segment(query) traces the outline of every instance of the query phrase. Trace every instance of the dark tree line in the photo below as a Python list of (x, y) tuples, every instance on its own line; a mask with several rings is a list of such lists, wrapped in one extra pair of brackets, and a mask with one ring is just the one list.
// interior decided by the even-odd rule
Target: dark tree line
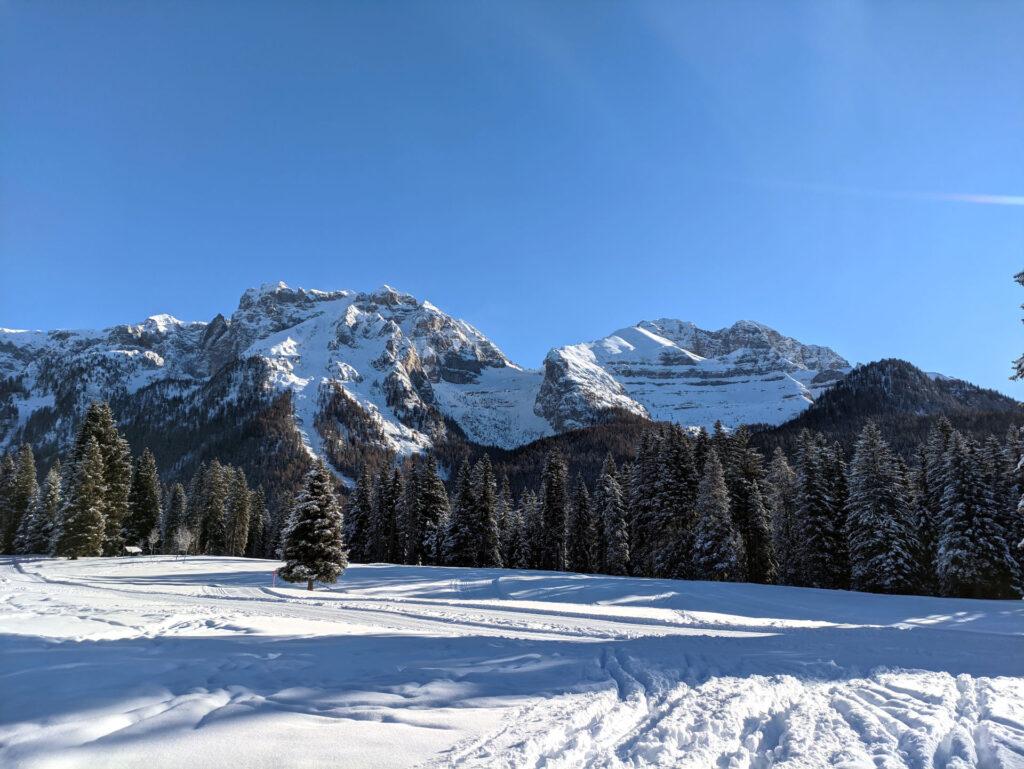
[(352, 560), (578, 571), (653, 577), (741, 581), (878, 592), (1003, 598), (1020, 595), (1022, 586), (1024, 519), (1017, 509), (1024, 481), (1017, 459), (1024, 447), (1019, 429), (979, 443), (940, 419), (909, 465), (892, 450), (874, 423), (864, 426), (849, 460), (841, 445), (804, 430), (792, 460), (778, 447), (767, 464), (744, 430), (730, 434), (718, 427), (711, 435), (662, 424), (641, 435), (631, 459), (619, 467), (609, 454), (594, 484), (571, 472), (558, 447), (548, 453), (536, 484), (513, 494), (506, 476), (496, 474), (487, 454), (472, 464), (464, 460), (446, 488), (433, 457), (411, 462), (403, 472), (387, 464), (376, 473), (362, 472), (346, 509), (346, 540)]
[(284, 522), (271, 520), (262, 489), (250, 489), (242, 469), (215, 461), (201, 464), (187, 488), (178, 482), (165, 489), (160, 480), (156, 460), (148, 447), (133, 459), (128, 442), (119, 431), (108, 403), (93, 403), (86, 412), (69, 455), (54, 463), (39, 486), (32, 448), (28, 444), (0, 460), (0, 532), (4, 554), (52, 554), (76, 558), (81, 556), (122, 555), (126, 546), (140, 547), (143, 552), (265, 556), (272, 556), (277, 546), (277, 533)]

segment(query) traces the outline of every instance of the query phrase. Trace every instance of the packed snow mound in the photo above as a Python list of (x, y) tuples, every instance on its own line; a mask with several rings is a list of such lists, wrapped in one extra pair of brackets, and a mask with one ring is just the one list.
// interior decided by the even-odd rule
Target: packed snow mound
[(801, 343), (757, 322), (742, 321), (719, 331), (705, 331), (688, 322), (662, 318), (623, 329), (596, 341), (553, 349), (545, 359), (545, 378), (537, 408), (559, 431), (594, 423), (609, 411), (619, 410), (685, 425), (711, 427), (717, 420), (730, 428), (745, 424), (781, 424), (806, 409), (819, 393), (843, 377), (850, 364), (829, 348)]
[(874, 595), (783, 587), (638, 579), (541, 572), (374, 565), (352, 565), (337, 585), (311, 592), (274, 581), (276, 562), (212, 557), (0, 561), (0, 765), (14, 767), (349, 767), (768, 767), (1005, 768), (1024, 766), (1024, 603)]

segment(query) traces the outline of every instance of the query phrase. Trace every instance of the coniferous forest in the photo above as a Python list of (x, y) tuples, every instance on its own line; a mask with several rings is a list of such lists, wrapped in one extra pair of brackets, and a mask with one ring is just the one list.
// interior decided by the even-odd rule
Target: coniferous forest
[[(745, 430), (690, 431), (670, 424), (649, 424), (619, 459), (609, 451), (597, 473), (576, 467), (556, 443), (547, 448), (538, 473), (516, 473), (516, 483), (485, 454), (441, 467), (431, 454), (365, 465), (347, 487), (321, 463), (313, 463), (290, 502), (269, 510), (263, 488), (251, 488), (242, 469), (215, 460), (203, 463), (187, 482), (163, 483), (152, 453), (144, 447), (134, 456), (107, 403), (93, 403), (82, 421), (72, 450), (39, 479), (30, 445), (0, 460), (0, 506), (4, 553), (79, 556), (122, 555), (127, 545), (145, 552), (285, 558), (284, 577), (299, 581), (332, 581), (351, 561), (554, 570), (667, 578), (751, 582), (880, 592), (999, 598), (1020, 596), (1024, 585), (1024, 518), (1017, 504), (1024, 489), (1024, 436), (1019, 428), (978, 441), (939, 418), (908, 461), (893, 451), (875, 422), (867, 422), (849, 451), (811, 430), (803, 430), (789, 455), (779, 446), (766, 458)], [(343, 545), (311, 541), (310, 531), (337, 531)]]

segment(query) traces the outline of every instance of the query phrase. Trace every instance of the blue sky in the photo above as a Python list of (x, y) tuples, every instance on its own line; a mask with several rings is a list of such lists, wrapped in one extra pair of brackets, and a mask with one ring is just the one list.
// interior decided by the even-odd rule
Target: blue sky
[(0, 13), (0, 326), (41, 328), (110, 325), (165, 311), (190, 320), (231, 312), (245, 287), (279, 279), (304, 287), (369, 289), (387, 282), (473, 322), (522, 364), (538, 365), (549, 346), (595, 338), (643, 318), (678, 317), (716, 328), (741, 318), (758, 319), (804, 341), (827, 344), (856, 362), (894, 356), (1024, 397), (1024, 386), (1007, 382), (1011, 360), (1024, 350), (1020, 289), (1010, 279), (1024, 264), (1024, 3), (1015, 2), (513, 2), (5, 2)]

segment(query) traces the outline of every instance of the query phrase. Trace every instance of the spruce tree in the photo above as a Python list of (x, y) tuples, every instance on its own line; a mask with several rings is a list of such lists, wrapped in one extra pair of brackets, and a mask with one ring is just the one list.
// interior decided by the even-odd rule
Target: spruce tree
[(463, 460), (457, 478), (455, 499), (444, 541), (444, 560), (447, 565), (468, 567), (477, 565), (480, 548), (477, 527), (478, 520), (477, 503), (473, 487), (472, 474), (467, 460)]
[(103, 555), (121, 555), (124, 543), (122, 532), (128, 514), (132, 472), (131, 453), (127, 442), (118, 430), (110, 406), (104, 402), (94, 402), (88, 408), (78, 431), (74, 452), (74, 461), (79, 462), (90, 437), (95, 438), (101, 450), (104, 468), (104, 483), (106, 490), (103, 509), (105, 523)]
[(955, 431), (947, 448), (944, 474), (945, 486), (941, 506), (941, 523), (939, 544), (936, 562), (939, 583), (943, 594), (950, 596), (977, 598), (1007, 598), (1015, 596), (1013, 561), (991, 496), (985, 484), (977, 446)]
[(206, 468), (199, 493), (200, 513), (201, 518), (198, 540), (199, 552), (208, 555), (224, 555), (227, 548), (227, 523), (226, 519), (229, 488), (228, 479), (230, 468), (222, 465), (214, 458)]
[(845, 547), (842, 528), (836, 518), (828, 492), (829, 482), (826, 476), (828, 464), (825, 449), (817, 438), (805, 429), (800, 435), (796, 469), (797, 485), (794, 514), (796, 545), (792, 551), (796, 584), (809, 587), (830, 588), (840, 587), (836, 566), (841, 559), (837, 551), (840, 546)]
[(604, 540), (606, 544), (604, 558), (601, 568), (602, 572), (611, 575), (625, 575), (630, 573), (629, 529), (623, 501), (623, 493), (617, 477), (617, 471), (610, 453), (606, 458), (599, 481), (601, 507), (599, 511), (601, 525), (604, 531)]
[(696, 469), (693, 465), (693, 454), (690, 442), (682, 430), (673, 427), (660, 443), (660, 451), (657, 457), (657, 470), (653, 488), (655, 513), (654, 518), (654, 531), (651, 536), (654, 553), (654, 573), (659, 577), (686, 578), (691, 565), (690, 556), (692, 551), (695, 520)]
[(741, 539), (733, 524), (728, 491), (722, 466), (715, 449), (711, 448), (707, 453), (696, 504), (696, 523), (694, 541), (694, 571), (699, 579), (722, 581), (737, 581), (743, 579), (745, 572)]
[(795, 506), (797, 477), (781, 448), (776, 447), (767, 471), (766, 482), (767, 493), (766, 504), (771, 525), (773, 548), (777, 565), (777, 581), (782, 584), (796, 584), (796, 539)]
[(479, 551), (475, 561), (477, 566), (492, 568), (500, 568), (503, 564), (500, 546), (500, 534), (497, 513), (497, 487), (490, 458), (485, 454), (477, 463), (474, 469), (474, 497), (476, 505), (478, 540)]
[(539, 543), (538, 569), (560, 571), (565, 570), (566, 562), (567, 481), (567, 468), (563, 457), (557, 449), (552, 449), (547, 456), (542, 477), (542, 490), (540, 504), (540, 516), (543, 535)]
[(502, 475), (499, 481), (496, 505), (499, 536), (499, 545), (503, 565), (508, 568), (514, 568), (518, 560), (517, 546), (518, 542), (518, 535), (516, 531), (515, 508), (507, 475)]
[(349, 546), (349, 557), (354, 561), (363, 563), (371, 561), (371, 526), (374, 516), (373, 480), (369, 466), (364, 464), (361, 471), (354, 491), (350, 498), (345, 517), (345, 539)]
[(266, 556), (266, 535), (270, 526), (265, 494), (261, 486), (249, 494), (249, 523), (248, 538), (245, 551), (246, 555), (251, 558), (262, 558)]
[(518, 507), (520, 523), (519, 549), (519, 560), (517, 564), (519, 568), (533, 569), (538, 568), (540, 549), (540, 542), (543, 535), (543, 529), (540, 517), (540, 507), (535, 493), (528, 489), (521, 494)]
[(593, 554), (595, 547), (595, 529), (589, 493), (582, 475), (577, 474), (568, 511), (570, 516), (567, 529), (567, 565), (570, 572), (589, 573), (594, 571)]
[(731, 496), (733, 520), (743, 544), (745, 574), (744, 579), (749, 582), (765, 584), (775, 582), (777, 578), (777, 568), (768, 511), (762, 493), (762, 487), (765, 483), (765, 474), (762, 466), (760, 453), (745, 444), (734, 453), (735, 471), (734, 492)]
[(13, 481), (8, 492), (8, 502), (9, 510), (2, 535), (2, 552), (9, 554), (15, 552), (15, 541), (21, 529), (23, 544), (27, 534), (23, 522), (30, 517), (38, 494), (38, 486), (34, 456), (30, 445), (24, 443), (17, 453)]
[(35, 499), (32, 512), (26, 517), (30, 522), (25, 531), (21, 552), (36, 554), (48, 554), (52, 552), (55, 533), (59, 530), (62, 501), (62, 487), (60, 463), (58, 459), (48, 472), (41, 488)]
[(402, 563), (409, 564), (416, 564), (422, 562), (423, 552), (422, 547), (423, 529), (421, 512), (419, 507), (421, 476), (421, 469), (419, 461), (414, 457), (404, 480), (403, 487), (404, 493), (400, 508), (401, 513), (400, 528), (400, 540)]
[(850, 470), (849, 496), (847, 502), (847, 524), (851, 570), (851, 587), (856, 590), (890, 593), (908, 593), (917, 588), (917, 537), (905, 480), (899, 471), (896, 460), (875, 423), (868, 422), (859, 436)]
[(249, 533), (251, 513), (250, 505), (251, 497), (244, 471), (240, 467), (228, 472), (227, 478), (228, 492), (225, 514), (226, 528), (226, 551), (229, 556), (244, 556), (249, 539)]
[(18, 526), (18, 516), (16, 515), (15, 492), (17, 469), (13, 456), (6, 454), (0, 457), (0, 552), (7, 552), (3, 547), (4, 533), (9, 530), (16, 531)]
[(55, 549), (57, 555), (73, 558), (102, 555), (105, 530), (104, 511), (106, 489), (104, 481), (104, 466), (103, 455), (97, 440), (89, 435), (73, 466), (73, 474), (61, 513), (61, 526)]
[(632, 464), (628, 477), (628, 494), (629, 536), (632, 573), (639, 576), (653, 576), (656, 572), (657, 543), (660, 539), (658, 528), (659, 523), (655, 496), (652, 492), (656, 486), (658, 477), (658, 458), (660, 450), (659, 439), (652, 433), (646, 433), (641, 436), (635, 460)]
[(293, 582), (306, 582), (308, 590), (313, 590), (315, 581), (334, 584), (347, 567), (348, 563), (343, 540), (343, 518), (340, 507), (335, 497), (333, 479), (323, 462), (319, 460), (306, 475), (303, 486), (289, 519), (288, 527), (284, 534), (283, 553), (286, 564), (278, 572), (283, 579)]
[(422, 464), (417, 492), (417, 505), (421, 529), (419, 549), (422, 554), (422, 560), (426, 563), (438, 564), (443, 562), (443, 550), (445, 531), (450, 511), (447, 491), (438, 473), (435, 459), (431, 456), (427, 456)]
[(155, 458), (147, 447), (136, 460), (134, 465), (129, 497), (129, 513), (125, 521), (123, 537), (125, 542), (144, 547), (151, 532), (158, 524), (160, 515), (161, 491)]
[(187, 500), (184, 486), (180, 483), (176, 483), (171, 487), (164, 517), (163, 533), (164, 552), (172, 554), (181, 553), (186, 554), (183, 545), (183, 533), (189, 531), (187, 513)]

